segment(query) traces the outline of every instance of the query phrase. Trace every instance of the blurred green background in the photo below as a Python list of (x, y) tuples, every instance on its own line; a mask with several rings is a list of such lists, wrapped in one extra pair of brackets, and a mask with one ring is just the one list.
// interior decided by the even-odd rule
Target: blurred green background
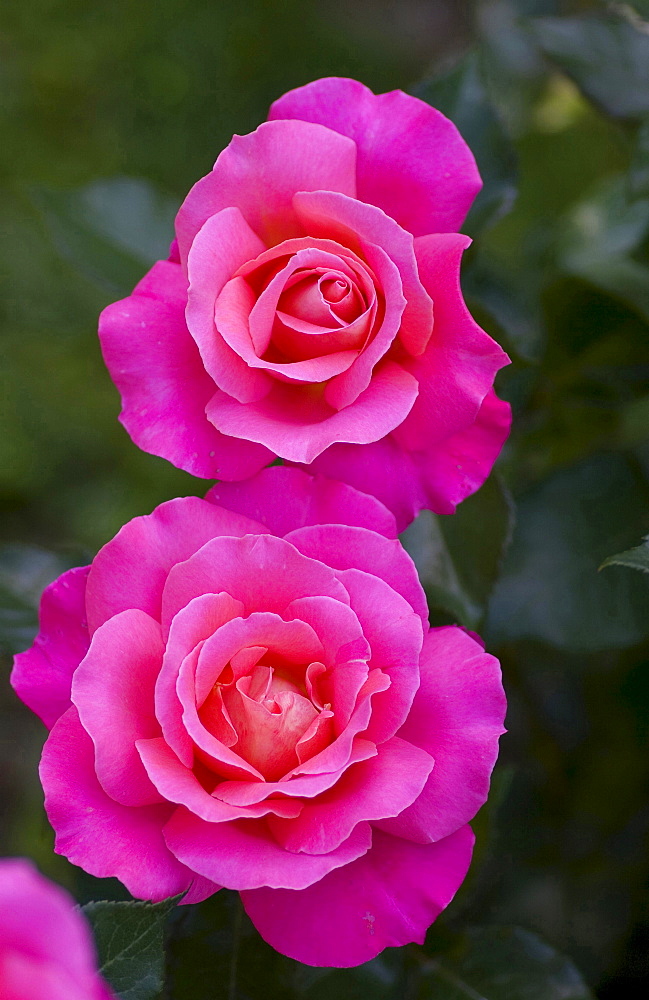
[[(311, 974), (271, 957), (248, 929), (241, 996), (461, 998), (454, 976), (485, 997), (571, 1000), (590, 995), (576, 972), (522, 932), (495, 943), (483, 929), (462, 938), (468, 925), (515, 925), (537, 934), (572, 959), (599, 998), (646, 996), (649, 983), (649, 796), (648, 711), (649, 575), (619, 565), (597, 571), (604, 558), (640, 543), (649, 519), (649, 4), (506, 0), (367, 0), (357, 4), (335, 0), (157, 0), (5, 0), (0, 15), (0, 308), (2, 363), (0, 455), (0, 645), (6, 655), (30, 644), (40, 589), (64, 568), (87, 561), (124, 521), (175, 495), (206, 492), (207, 485), (136, 449), (118, 424), (119, 398), (103, 366), (96, 336), (97, 315), (105, 304), (127, 293), (152, 261), (167, 251), (175, 211), (191, 184), (206, 172), (233, 132), (247, 133), (265, 118), (269, 103), (287, 89), (324, 75), (353, 75), (377, 91), (398, 87), (418, 94), (450, 114), (474, 149), (487, 184), (466, 226), (476, 240), (462, 272), (465, 293), (475, 315), (513, 356), (498, 385), (515, 409), (514, 431), (493, 479), (452, 518), (422, 517), (405, 539), (426, 583), (434, 623), (456, 620), (480, 629), (503, 665), (511, 712), (492, 799), (477, 821), (478, 847), (471, 877), (425, 947), (431, 963), (413, 978), (414, 958), (400, 957), (357, 974)], [(27, 854), (84, 899), (120, 894), (116, 885), (96, 883), (53, 856), (35, 768), (44, 733), (4, 684), (0, 698), (0, 854)], [(207, 930), (230, 912), (221, 902), (204, 904), (203, 953), (183, 959), (184, 925), (175, 927), (169, 967), (171, 1000), (227, 996), (214, 982), (215, 953), (229, 951), (228, 931), (212, 941)], [(487, 957), (501, 948), (506, 966), (538, 979), (536, 992), (489, 980)], [(437, 955), (448, 955), (446, 979), (436, 980)], [(465, 968), (477, 947), (481, 974)]]

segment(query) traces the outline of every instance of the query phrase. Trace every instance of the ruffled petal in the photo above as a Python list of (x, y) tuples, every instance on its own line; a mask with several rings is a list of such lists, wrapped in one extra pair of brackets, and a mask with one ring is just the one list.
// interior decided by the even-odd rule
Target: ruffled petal
[(389, 538), (396, 538), (396, 525), (392, 513), (374, 497), (360, 492), (343, 483), (320, 476), (311, 476), (299, 469), (275, 466), (264, 470), (251, 479), (238, 483), (217, 483), (206, 495), (205, 499), (264, 524), (269, 532), (282, 537), (291, 531), (310, 525), (343, 523), (363, 527)]
[(243, 906), (262, 937), (278, 951), (311, 966), (352, 967), (371, 960), (386, 947), (398, 947), (412, 942), (423, 943), (427, 928), (450, 902), (465, 877), (471, 859), (474, 837), (469, 827), (465, 827), (434, 845), (418, 845), (375, 831), (371, 850), (356, 861), (336, 870), (300, 892), (263, 888), (242, 893)]
[(41, 598), (39, 613), (39, 632), (29, 650), (15, 656), (11, 679), (12, 686), (23, 702), (40, 717), (47, 727), (51, 728), (57, 720), (70, 706), (70, 692), (73, 673), (88, 650), (89, 641), (85, 605), (86, 582), (90, 566), (68, 570), (45, 589)]
[(380, 827), (391, 834), (423, 843), (431, 843), (442, 839), (473, 818), (487, 798), (491, 773), (498, 754), (498, 738), (502, 735), (506, 704), (498, 661), (461, 628), (453, 626), (431, 630), (425, 642), (421, 660), (421, 684), (406, 722), (398, 734), (428, 751), (435, 759), (435, 767), (418, 799), (397, 818), (384, 821)]
[(482, 184), (473, 155), (453, 123), (427, 104), (398, 90), (377, 96), (356, 80), (332, 77), (318, 80), (289, 92), (278, 99), (270, 108), (269, 119), (298, 119), (319, 123), (353, 139), (357, 148), (357, 195), (360, 200), (378, 206), (414, 235), (458, 231)]

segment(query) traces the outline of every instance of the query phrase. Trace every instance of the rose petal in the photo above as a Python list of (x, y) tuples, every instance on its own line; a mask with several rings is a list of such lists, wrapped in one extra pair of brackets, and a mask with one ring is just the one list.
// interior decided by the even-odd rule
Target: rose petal
[[(216, 385), (244, 403), (263, 398), (272, 385), (263, 373), (254, 371), (226, 344), (215, 328), (215, 308), (219, 295), (240, 266), (263, 251), (264, 245), (248, 225), (237, 208), (225, 208), (206, 221), (194, 240), (189, 254), (188, 265), (189, 289), (186, 298), (187, 305), (186, 312), (187, 326), (198, 347), (203, 364)], [(208, 400), (203, 399), (203, 409)]]
[(160, 727), (154, 712), (154, 688), (162, 663), (164, 648), (159, 624), (139, 610), (127, 610), (112, 618), (95, 631), (87, 654), (75, 673), (72, 683), (72, 699), (84, 728), (92, 740), (95, 750), (95, 771), (100, 784), (111, 798), (125, 806), (142, 806), (160, 802), (161, 798), (146, 774), (135, 746), (136, 739), (159, 737)]
[(481, 186), (481, 181), (472, 153), (453, 123), (427, 104), (398, 90), (377, 96), (356, 80), (332, 77), (318, 80), (289, 92), (272, 104), (268, 119), (298, 119), (317, 122), (352, 138), (357, 146), (357, 169), (358, 199), (378, 206), (414, 235), (457, 231)]
[[(5, 858), (0, 863), (0, 939), (2, 943), (2, 975), (1, 982), (4, 998), (6, 962), (11, 953), (18, 954), (22, 953), (31, 969), (37, 968), (40, 962), (51, 964), (64, 974), (68, 985), (72, 984), (79, 990), (78, 994), (62, 994), (62, 1000), (90, 1000), (105, 995), (98, 991), (99, 982), (96, 970), (96, 950), (89, 926), (74, 906), (74, 901), (63, 889), (41, 876), (31, 862), (21, 858)], [(50, 1000), (51, 993), (39, 994), (33, 983), (25, 981), (32, 989), (17, 995), (17, 999), (42, 997)]]
[(272, 795), (294, 796), (309, 798), (318, 795), (336, 783), (345, 769), (355, 762), (369, 759), (377, 754), (376, 745), (356, 736), (351, 742), (346, 758), (338, 764), (337, 769), (282, 779), (277, 782), (263, 782), (225, 781), (218, 785), (213, 794), (224, 801), (236, 805), (247, 805), (262, 801)]
[(272, 533), (283, 537), (290, 531), (312, 524), (344, 523), (361, 526), (390, 538), (396, 537), (396, 528), (393, 515), (376, 499), (335, 480), (329, 480), (322, 476), (311, 476), (298, 469), (276, 466), (263, 470), (252, 479), (239, 483), (217, 483), (206, 495), (206, 499), (261, 523)]
[(511, 422), (511, 407), (492, 392), (487, 394), (473, 424), (426, 452), (407, 452), (389, 435), (382, 440), (362, 447), (343, 444), (333, 445), (313, 462), (312, 470), (345, 481), (357, 488), (374, 494), (395, 514), (399, 531), (404, 530), (421, 509), (430, 509), (439, 514), (452, 514), (459, 503), (478, 489), (487, 478), (509, 433)]
[(428, 927), (451, 901), (464, 878), (470, 862), (474, 838), (469, 826), (433, 845), (417, 845), (374, 831), (372, 849), (358, 860), (334, 871), (313, 885), (298, 892), (265, 888), (241, 893), (247, 913), (264, 939), (278, 951), (298, 961), (315, 966), (350, 967), (369, 961), (387, 947), (398, 947), (413, 942), (422, 944)]
[(196, 597), (180, 610), (171, 622), (162, 664), (155, 687), (155, 714), (161, 725), (164, 737), (186, 766), (193, 765), (193, 745), (182, 721), (182, 705), (175, 690), (181, 665), (186, 655), (193, 651), (199, 642), (206, 639), (226, 622), (241, 615), (244, 609), (242, 603), (223, 593), (215, 594), (208, 593)]
[(284, 239), (303, 234), (293, 215), (291, 200), (295, 191), (324, 190), (340, 191), (352, 197), (356, 197), (356, 147), (352, 141), (336, 132), (318, 125), (297, 121), (264, 122), (255, 132), (243, 136), (235, 135), (228, 146), (219, 156), (212, 171), (192, 188), (176, 217), (176, 231), (181, 259), (186, 260), (194, 238), (208, 218), (225, 208), (235, 206), (240, 210), (247, 222), (266, 244), (275, 244)]
[(165, 260), (157, 263), (129, 297), (108, 306), (100, 315), (99, 332), (104, 360), (121, 395), (122, 405), (120, 420), (136, 444), (145, 451), (163, 457), (192, 474), (206, 478), (221, 477), (233, 479), (253, 474), (272, 458), (263, 447), (233, 442), (216, 431), (205, 415), (205, 407), (214, 392), (214, 383), (205, 370), (195, 342), (187, 329), (185, 310), (187, 302), (187, 283), (179, 265)]
[[(255, 534), (243, 537), (214, 537), (184, 562), (176, 564), (167, 575), (162, 602), (162, 617), (163, 627), (197, 594), (224, 591), (243, 603), (246, 615), (258, 611), (281, 615), (292, 600), (307, 594), (318, 594), (332, 597), (347, 604), (347, 593), (329, 567), (298, 552), (290, 543), (270, 535)], [(230, 514), (222, 508), (211, 508), (236, 519), (239, 515)]]
[(428, 619), (428, 608), (425, 594), (419, 580), (415, 565), (398, 540), (387, 539), (361, 527), (328, 524), (308, 526), (288, 533), (286, 537), (299, 551), (312, 558), (318, 558), (336, 570), (359, 569), (381, 578), (406, 600), (427, 625)]
[(190, 769), (184, 766), (162, 738), (138, 741), (137, 748), (148, 775), (166, 801), (185, 805), (191, 813), (211, 823), (229, 822), (236, 819), (264, 816), (271, 813), (291, 820), (298, 816), (302, 808), (301, 802), (288, 799), (274, 799), (247, 806), (232, 806), (208, 793)]
[(94, 769), (94, 748), (91, 740), (81, 725), (76, 709), (72, 706), (56, 723), (44, 747), (40, 768), (40, 775), (44, 790), (47, 815), (56, 833), (55, 851), (99, 878), (118, 877), (134, 896), (157, 901), (179, 893), (188, 888), (194, 876), (166, 847), (161, 829), (174, 807), (166, 804), (127, 808), (108, 797), (97, 781)]
[(492, 389), (496, 372), (509, 362), (509, 358), (494, 340), (480, 328), (468, 311), (461, 292), (459, 277), (461, 255), (469, 242), (468, 238), (455, 234), (440, 234), (415, 240), (420, 277), (435, 302), (435, 322), (434, 335), (423, 357), (403, 362), (418, 381), (421, 389), (409, 415), (394, 433), (395, 439), (405, 450), (428, 450), (473, 424), (485, 397)]
[(429, 752), (435, 759), (435, 767), (417, 801), (396, 818), (379, 824), (386, 832), (422, 843), (439, 841), (470, 820), (487, 799), (490, 775), (498, 755), (498, 737), (502, 735), (506, 704), (498, 661), (483, 651), (482, 647), (462, 629), (453, 627), (432, 629), (425, 641), (421, 659), (421, 683), (407, 720), (398, 735)]
[[(86, 595), (89, 628), (91, 633), (106, 620), (124, 610), (136, 607), (160, 621), (162, 591), (170, 570), (175, 564), (187, 559), (210, 539), (222, 535), (239, 536), (265, 532), (263, 526), (244, 517), (227, 511), (194, 497), (184, 497), (163, 503), (149, 515), (135, 518), (124, 526), (113, 539), (100, 550), (94, 560), (89, 573)], [(190, 594), (189, 599), (203, 592), (215, 592), (213, 587)]]
[(275, 842), (263, 820), (241, 820), (229, 823), (206, 823), (180, 806), (165, 827), (165, 839), (171, 851), (187, 865), (207, 878), (233, 889), (258, 888), (262, 886), (301, 889), (316, 882), (329, 872), (358, 858), (369, 850), (372, 838), (369, 824), (360, 823), (348, 839), (335, 850), (326, 855), (313, 855), (287, 852)]
[(435, 762), (428, 753), (395, 736), (379, 746), (377, 756), (349, 767), (333, 787), (305, 805), (297, 818), (288, 820), (270, 817), (268, 821), (269, 827), (281, 846), (290, 851), (302, 851), (313, 854), (326, 853), (338, 847), (351, 833), (358, 822), (383, 819), (387, 814), (398, 817), (420, 794)]
[(39, 632), (29, 650), (15, 656), (11, 679), (12, 686), (23, 702), (40, 717), (47, 727), (51, 728), (59, 717), (70, 707), (70, 692), (73, 673), (88, 649), (89, 641), (85, 608), (86, 581), (90, 566), (68, 570), (45, 589), (41, 598), (39, 613)]
[(379, 208), (334, 192), (319, 191), (314, 193), (297, 193), (294, 198), (295, 211), (307, 230), (317, 236), (332, 238), (364, 255), (368, 244), (379, 246), (385, 251), (398, 270), (405, 300), (398, 338), (410, 354), (419, 355), (424, 351), (433, 330), (433, 304), (419, 277), (413, 237)]
[(385, 691), (377, 693), (373, 700), (371, 719), (363, 736), (378, 743), (394, 735), (406, 719), (420, 682), (419, 659), (424, 635), (420, 618), (400, 595), (381, 579), (357, 569), (339, 570), (339, 576), (349, 593), (351, 606), (358, 617), (372, 651), (370, 666), (379, 669), (390, 678), (390, 687)]
[(378, 440), (403, 421), (413, 405), (419, 388), (416, 380), (397, 364), (386, 360), (375, 371), (371, 382), (352, 404), (339, 411), (333, 410), (314, 389), (276, 384), (264, 400), (244, 406), (222, 392), (217, 392), (210, 401), (206, 410), (208, 417), (222, 432), (238, 438), (261, 442), (281, 457), (290, 461), (308, 464), (336, 441), (345, 441), (363, 444)]

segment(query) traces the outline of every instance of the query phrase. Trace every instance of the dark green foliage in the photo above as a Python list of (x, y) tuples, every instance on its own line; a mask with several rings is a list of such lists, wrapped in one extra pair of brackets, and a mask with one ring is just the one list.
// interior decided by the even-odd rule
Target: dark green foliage
[(136, 901), (126, 902), (90, 902), (82, 908), (92, 927), (98, 952), (100, 972), (110, 985), (120, 1000), (155, 1000), (163, 986), (165, 957), (163, 945), (164, 927), (167, 916), (178, 900), (174, 898), (157, 904)]
[(447, 952), (440, 954), (425, 964), (417, 1000), (522, 1000), (592, 1000), (592, 994), (571, 962), (536, 936), (517, 927), (470, 927)]

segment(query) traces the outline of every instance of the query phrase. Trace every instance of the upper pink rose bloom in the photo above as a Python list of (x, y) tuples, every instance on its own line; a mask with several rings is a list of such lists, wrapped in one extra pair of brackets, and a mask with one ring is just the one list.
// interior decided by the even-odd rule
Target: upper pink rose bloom
[(248, 136), (234, 136), (209, 173), (193, 187), (178, 213), (171, 257), (156, 264), (129, 297), (106, 308), (99, 323), (103, 355), (122, 397), (121, 420), (137, 445), (198, 476), (229, 481), (244, 480), (278, 457), (339, 479), (378, 497), (394, 512), (400, 530), (424, 507), (446, 515), (485, 481), (510, 429), (510, 408), (493, 393), (494, 374), (509, 360), (501, 349), (472, 319), (462, 297), (459, 279), (461, 255), (471, 240), (457, 232), (481, 184), (474, 158), (454, 125), (431, 106), (400, 91), (376, 95), (355, 80), (328, 78), (287, 93), (272, 105), (268, 121)]
[(0, 1000), (113, 1000), (113, 994), (98, 973), (95, 946), (89, 926), (68, 893), (39, 874), (30, 861), (12, 858), (0, 860)]
[(40, 763), (48, 816), (57, 834), (56, 850), (97, 877), (117, 876), (135, 896), (157, 900), (188, 889), (187, 903), (205, 898), (222, 886), (240, 891), (248, 914), (265, 939), (280, 951), (306, 964), (347, 967), (369, 960), (384, 948), (422, 940), (429, 925), (453, 897), (469, 866), (473, 842), (468, 822), (485, 800), (506, 709), (498, 663), (476, 639), (458, 627), (428, 628), (426, 601), (413, 564), (396, 538), (395, 518), (380, 502), (348, 486), (294, 469), (274, 467), (241, 484), (219, 484), (205, 499), (177, 498), (130, 522), (101, 550), (90, 567), (68, 571), (46, 590), (41, 604), (41, 631), (30, 650), (17, 656), (12, 681), (21, 698), (52, 728)]

